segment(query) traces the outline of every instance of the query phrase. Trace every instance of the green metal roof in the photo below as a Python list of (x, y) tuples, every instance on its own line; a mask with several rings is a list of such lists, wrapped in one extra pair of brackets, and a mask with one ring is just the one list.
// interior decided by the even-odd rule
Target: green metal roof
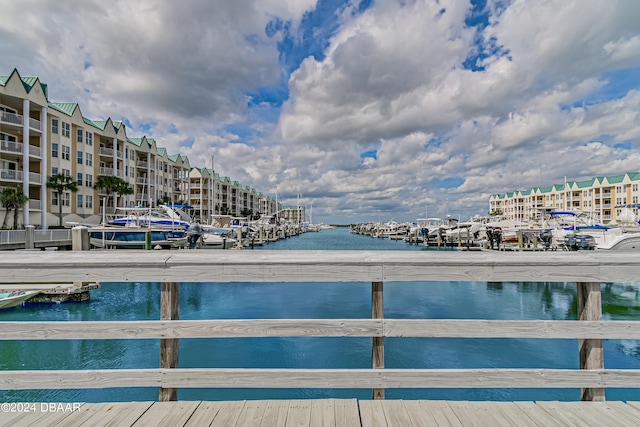
[(166, 152), (166, 149), (163, 147), (158, 147), (157, 150), (157, 154), (160, 156), (164, 156)]
[(607, 177), (607, 181), (612, 184), (619, 183), (620, 183), (624, 180), (625, 176), (626, 175), (617, 175), (615, 176)]
[(593, 186), (594, 182), (595, 182), (595, 178), (585, 181), (582, 181), (576, 182), (577, 187), (580, 188), (587, 188)]
[(173, 162), (177, 162), (177, 161), (179, 157), (179, 155), (177, 154), (173, 155), (168, 156), (168, 159)]
[(128, 136), (127, 141), (139, 147), (142, 145), (142, 138), (129, 138)]
[(69, 116), (72, 116), (74, 113), (76, 108), (78, 108), (78, 104), (76, 103), (54, 103), (48, 102), (49, 107)]

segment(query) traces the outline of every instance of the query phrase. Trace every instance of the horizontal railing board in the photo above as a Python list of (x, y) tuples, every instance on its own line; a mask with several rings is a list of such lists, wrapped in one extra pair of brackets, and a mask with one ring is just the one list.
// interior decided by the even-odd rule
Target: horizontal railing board
[(454, 338), (583, 339), (640, 339), (640, 321), (569, 321), (547, 320), (447, 320), (365, 319), (243, 319), (239, 320), (177, 320), (169, 321), (159, 320), (137, 321), (68, 321), (40, 322), (22, 321), (1, 323), (0, 340), (26, 340), (107, 339), (215, 338), (280, 337), (305, 336), (310, 337), (372, 337), (376, 336), (395, 337)]
[(329, 369), (266, 369), (202, 368), (177, 368), (171, 369), (64, 370), (36, 370), (0, 371), (0, 390), (42, 389), (66, 389), (128, 387), (200, 388), (369, 388), (602, 388), (635, 388), (640, 382), (640, 370), (569, 370), (547, 369)]
[(635, 282), (640, 275), (640, 258), (634, 253), (595, 251), (557, 252), (456, 252), (354, 251), (219, 251), (212, 257), (210, 251), (176, 250), (172, 251), (107, 251), (41, 252), (5, 253), (0, 261), (0, 282), (85, 281), (112, 282), (181, 282), (187, 278), (192, 282), (360, 282), (387, 281), (525, 281), (572, 282), (576, 281), (597, 282)]
[(428, 320), (384, 319), (384, 337), (418, 337), (441, 338), (522, 338), (587, 339), (640, 339), (640, 321), (587, 321), (565, 320)]
[(375, 319), (261, 319), (259, 320), (184, 320), (162, 321), (86, 321), (52, 322), (0, 322), (0, 340), (80, 339), (131, 339), (154, 338), (219, 338), (242, 337), (276, 337), (299, 336), (334, 337), (369, 337), (383, 334), (382, 320)]

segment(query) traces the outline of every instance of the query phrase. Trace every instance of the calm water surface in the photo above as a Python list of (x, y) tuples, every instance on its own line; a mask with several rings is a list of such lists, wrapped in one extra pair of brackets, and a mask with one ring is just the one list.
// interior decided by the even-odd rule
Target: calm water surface
[[(576, 292), (574, 283), (529, 283), (445, 282), (401, 283), (385, 282), (385, 318), (476, 319), (576, 319)], [(180, 319), (323, 318), (370, 318), (370, 283), (182, 283), (181, 288)], [(180, 367), (363, 368), (371, 367), (371, 338), (250, 338), (246, 339), (184, 339), (180, 341)], [(390, 368), (578, 368), (578, 340), (476, 339), (436, 339), (386, 338), (385, 343), (385, 364)], [(116, 340), (78, 341), (0, 341), (0, 369), (90, 369), (157, 368), (159, 364), (159, 340)], [(103, 283), (101, 290), (93, 291), (89, 302), (28, 306), (0, 311), (0, 321), (140, 320), (159, 319), (160, 283)], [(407, 398), (469, 400), (579, 400), (579, 391), (575, 389), (446, 389), (400, 390), (388, 389), (386, 398)], [(420, 246), (350, 234), (346, 228), (306, 234), (270, 244), (256, 250), (306, 250), (334, 249), (355, 250), (423, 250)], [(69, 390), (40, 391), (36, 390), (0, 391), (0, 401), (58, 401), (83, 402), (157, 400), (158, 388), (135, 388), (131, 389)], [(371, 390), (279, 389), (180, 389), (179, 400), (196, 400), (349, 397), (370, 399)], [(640, 288), (636, 285), (603, 284), (603, 305), (606, 319), (633, 320), (639, 317)], [(640, 369), (640, 345), (639, 341), (611, 340), (605, 342), (605, 363), (607, 368)], [(640, 401), (639, 390), (608, 389), (607, 399)]]

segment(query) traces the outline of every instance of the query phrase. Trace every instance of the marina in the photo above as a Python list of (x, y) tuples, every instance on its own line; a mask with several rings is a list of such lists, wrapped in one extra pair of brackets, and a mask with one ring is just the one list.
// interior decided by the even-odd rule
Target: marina
[[(478, 253), (424, 252), (422, 248), (387, 239), (372, 239), (339, 229), (305, 234), (248, 251), (217, 251), (213, 259), (208, 251), (100, 251), (34, 254), (28, 252), (18, 259), (0, 259), (0, 272), (10, 280), (28, 271), (33, 282), (45, 275), (53, 280), (95, 280), (103, 285), (87, 303), (55, 305), (53, 310), (18, 307), (0, 315), (4, 325), (0, 334), (6, 367), (0, 372), (3, 400), (87, 402), (81, 411), (54, 416), (90, 417), (111, 407), (110, 416), (144, 420), (183, 417), (185, 425), (206, 409), (206, 417), (239, 420), (271, 414), (271, 404), (284, 407), (291, 420), (302, 418), (301, 425), (312, 425), (345, 403), (361, 416), (356, 421), (368, 425), (366, 411), (372, 411), (374, 421), (434, 416), (432, 405), (451, 410), (455, 421), (479, 415), (488, 422), (502, 416), (517, 426), (530, 410), (569, 425), (569, 420), (604, 419), (615, 425), (633, 416), (634, 405), (622, 407), (620, 401), (638, 401), (637, 319), (634, 309), (639, 295), (634, 281), (640, 266), (633, 253), (613, 256), (604, 252)], [(41, 345), (67, 357), (54, 366), (38, 356)], [(595, 360), (579, 358), (578, 341), (595, 345)], [(325, 251), (310, 249), (312, 240), (344, 250)], [(83, 352), (72, 355), (63, 349), (82, 339)], [(602, 400), (606, 395), (606, 403), (578, 406), (580, 399)], [(380, 249), (361, 250), (367, 243), (376, 243)], [(178, 399), (174, 406), (163, 406), (161, 401)], [(591, 307), (589, 314), (580, 314), (582, 305)], [(19, 320), (23, 309), (31, 321)], [(373, 403), (376, 395), (389, 403)], [(619, 285), (590, 285), (595, 281)], [(628, 307), (611, 311), (612, 305)], [(13, 346), (19, 340), (24, 351)]]

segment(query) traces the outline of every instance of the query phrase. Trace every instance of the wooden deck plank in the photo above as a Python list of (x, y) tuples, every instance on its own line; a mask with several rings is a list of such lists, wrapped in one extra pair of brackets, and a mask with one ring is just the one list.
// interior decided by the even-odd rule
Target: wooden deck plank
[[(542, 402), (540, 401), (535, 403), (554, 417), (564, 420), (571, 425), (601, 427), (603, 424), (591, 419), (579, 410), (578, 406), (573, 406), (565, 404), (570, 402)], [(574, 402), (572, 403), (585, 404), (582, 402)]]
[(344, 427), (361, 426), (360, 413), (357, 399), (334, 399), (334, 408), (336, 420), (336, 427)]
[(263, 415), (265, 411), (266, 407), (266, 402), (262, 401), (250, 400), (251, 401), (246, 401), (238, 418), (235, 425), (239, 427), (247, 426), (248, 427), (252, 426), (259, 427), (261, 423)]
[[(100, 407), (95, 412), (85, 423), (86, 425), (97, 426), (110, 426), (117, 427), (125, 425), (131, 426), (152, 406), (153, 402), (112, 402)], [(71, 419), (65, 419), (64, 422), (71, 421)]]
[(289, 427), (307, 427), (310, 425), (311, 409), (311, 405), (310, 401), (306, 400), (291, 400), (289, 404), (289, 408), (287, 414), (287, 418), (284, 426)]
[(515, 426), (523, 426), (536, 427), (538, 426), (525, 415), (515, 407), (512, 402), (485, 402), (472, 401), (466, 402), (479, 414), (482, 420), (490, 420), (494, 419), (496, 421), (490, 421), (491, 425), (508, 427)]
[(548, 427), (565, 427), (571, 425), (568, 421), (556, 418), (555, 418), (541, 407), (533, 402), (514, 402), (514, 405), (530, 418), (535, 421), (538, 425)]
[(335, 427), (336, 423), (335, 404), (335, 399), (317, 399), (311, 401), (310, 427)]
[(421, 401), (421, 405), (431, 414), (436, 421), (438, 426), (443, 426), (462, 427), (463, 425), (461, 421), (453, 411), (446, 401), (439, 401)]
[(411, 422), (413, 426), (425, 426), (438, 425), (436, 420), (431, 414), (421, 403), (421, 401), (415, 400), (404, 400), (403, 404)]
[(383, 408), (382, 407), (381, 400), (359, 400), (360, 418), (362, 427), (384, 427), (388, 426)]
[(185, 424), (185, 427), (197, 427), (205, 425), (208, 426), (213, 420), (216, 416), (221, 407), (223, 407), (222, 402), (201, 402), (199, 405)]
[(518, 426), (524, 426), (533, 427), (546, 426), (546, 424), (542, 424), (537, 422), (532, 419), (513, 402), (491, 402), (491, 410), (499, 412), (504, 419), (508, 421), (511, 425)]
[(396, 426), (401, 427), (408, 426), (412, 426), (413, 424), (405, 407), (402, 400), (382, 400), (382, 405), (385, 415), (387, 425), (391, 427)]
[(146, 412), (131, 425), (136, 427), (157, 426), (169, 426), (184, 425), (189, 419), (200, 403), (199, 401), (179, 401), (177, 402), (154, 402)]
[(492, 416), (488, 409), (478, 404), (480, 402), (456, 401), (449, 401), (448, 404), (464, 426), (475, 426), (479, 427), (484, 426), (501, 426), (505, 425), (498, 419)]
[[(39, 426), (45, 424), (49, 426), (60, 425), (74, 425), (61, 422), (73, 415), (76, 419), (87, 418), (91, 415), (92, 407), (94, 405), (82, 405), (79, 411), (71, 412), (49, 412), (40, 410), (39, 404), (36, 404), (36, 411), (34, 412), (23, 413), (16, 417), (12, 417), (8, 422), (6, 422), (0, 418), (2, 426), (22, 427), (27, 426)], [(99, 405), (107, 405), (105, 404), (96, 404)]]
[(640, 410), (640, 402), (636, 402), (628, 401), (627, 404), (628, 405), (638, 410)]
[(224, 402), (220, 402), (220, 406), (219, 410), (210, 425), (210, 426), (215, 427), (227, 427), (235, 425), (237, 420), (242, 412), (242, 409), (246, 402), (244, 401), (228, 401)]
[(622, 419), (627, 420), (631, 424), (635, 424), (640, 425), (640, 411), (632, 406), (619, 401), (607, 401), (606, 404), (611, 408), (617, 411)]
[(289, 405), (289, 401), (285, 400), (266, 400), (266, 406), (260, 426), (263, 427), (279, 426), (283, 426), (286, 422)]

